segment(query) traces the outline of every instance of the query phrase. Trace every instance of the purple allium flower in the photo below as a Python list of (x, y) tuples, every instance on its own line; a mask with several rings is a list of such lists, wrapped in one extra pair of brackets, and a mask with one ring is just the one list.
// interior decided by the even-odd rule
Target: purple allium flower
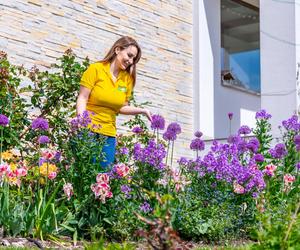
[(240, 127), (238, 131), (239, 134), (243, 134), (246, 135), (251, 133), (251, 129), (248, 127), (250, 126), (244, 125)]
[(120, 147), (119, 154), (125, 155), (128, 155), (129, 153), (129, 149), (126, 147), (122, 147), (121, 149)]
[(267, 120), (271, 118), (272, 117), (270, 113), (269, 115), (266, 111), (267, 110), (262, 109), (261, 111), (256, 112), (255, 120), (256, 119), (263, 119)]
[(0, 114), (0, 126), (2, 126), (3, 127), (8, 125), (9, 124), (9, 120), (8, 117), (2, 114)]
[(299, 170), (300, 170), (300, 162), (296, 163), (295, 167)]
[(297, 145), (300, 144), (300, 135), (295, 135), (294, 139), (294, 143)]
[(177, 161), (179, 165), (187, 165), (188, 163), (188, 162), (187, 158), (183, 157), (182, 157)]
[(46, 119), (42, 118), (38, 117), (40, 118), (38, 118), (33, 121), (31, 126), (33, 130), (48, 130), (49, 126), (48, 121)]
[(196, 138), (194, 139), (193, 139), (190, 145), (190, 149), (194, 150), (195, 151), (199, 150), (200, 151), (205, 149), (205, 147), (204, 140), (203, 142), (200, 138)]
[(248, 143), (247, 146), (247, 148), (253, 152), (254, 153), (256, 153), (258, 150), (260, 146), (259, 140), (256, 138), (251, 138)]
[(140, 210), (144, 212), (144, 213), (148, 213), (148, 212), (152, 211), (152, 209), (149, 203), (148, 202), (144, 202), (144, 203), (140, 205)]
[(137, 126), (133, 128), (132, 131), (133, 133), (138, 134), (143, 132), (143, 129), (141, 127)]
[(151, 128), (155, 130), (155, 129), (162, 130), (165, 128), (165, 121), (163, 117), (159, 115), (152, 115), (152, 117)]
[(229, 141), (227, 142), (233, 144), (237, 145), (242, 139), (239, 135), (231, 135), (232, 136), (229, 136), (227, 141)]
[(228, 115), (229, 120), (232, 120), (233, 116), (233, 113), (231, 112), (229, 112)]
[(198, 131), (197, 130), (194, 134), (195, 137), (199, 138), (204, 134), (202, 132)]
[(126, 198), (131, 198), (130, 192), (133, 190), (127, 185), (122, 185), (120, 189), (121, 189), (121, 192), (125, 194)]
[(275, 145), (274, 149), (270, 149), (269, 152), (273, 158), (281, 159), (282, 158), (288, 153), (284, 144), (282, 143), (278, 143), (280, 144)]
[(282, 122), (282, 126), (287, 130), (291, 130), (296, 131), (296, 132), (300, 130), (300, 123), (298, 121), (298, 117), (297, 115), (293, 115), (293, 116), (288, 119), (289, 120), (285, 120)]
[(261, 154), (257, 154), (254, 156), (254, 160), (257, 162), (263, 162), (264, 160), (264, 156)]
[(38, 138), (39, 145), (40, 144), (45, 144), (50, 143), (50, 140), (48, 136), (42, 135)]
[(40, 158), (39, 159), (39, 166), (43, 165), (43, 163), (47, 162), (47, 159), (46, 159), (42, 157)]
[(259, 195), (257, 192), (253, 192), (252, 195), (253, 198), (257, 198)]
[(181, 128), (179, 124), (175, 122), (171, 123), (170, 123), (167, 128), (167, 131), (174, 133), (177, 135), (181, 133)]
[(175, 141), (177, 138), (176, 133), (173, 133), (175, 132), (169, 131), (167, 130), (163, 135), (163, 139), (167, 141)]

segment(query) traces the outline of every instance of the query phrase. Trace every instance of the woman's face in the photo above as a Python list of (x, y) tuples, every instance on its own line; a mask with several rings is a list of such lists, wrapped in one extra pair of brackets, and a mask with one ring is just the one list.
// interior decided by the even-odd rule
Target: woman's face
[(136, 47), (134, 45), (130, 45), (130, 46), (122, 50), (120, 48), (116, 48), (115, 52), (116, 52), (117, 55), (115, 59), (116, 65), (119, 69), (124, 70), (126, 70), (129, 66), (133, 64), (134, 60), (137, 55), (138, 51)]

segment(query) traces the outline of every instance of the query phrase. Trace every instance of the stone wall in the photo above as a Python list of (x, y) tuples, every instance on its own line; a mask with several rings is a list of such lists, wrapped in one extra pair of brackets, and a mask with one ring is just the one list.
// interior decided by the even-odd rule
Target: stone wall
[[(128, 35), (134, 37), (142, 47), (143, 56), (138, 66), (138, 74), (135, 92), (138, 102), (151, 101), (150, 109), (154, 113), (159, 113), (165, 117), (168, 122), (178, 121), (182, 126), (183, 132), (176, 143), (177, 147), (176, 155), (189, 155), (188, 149), (193, 130), (192, 75), (192, 0), (84, 0), (0, 0), (0, 49), (8, 53), (10, 61), (19, 65), (24, 64), (26, 68), (30, 68), (35, 64), (41, 67), (47, 67), (68, 48), (72, 48), (75, 53), (81, 58), (88, 56), (93, 62), (102, 58), (116, 39), (123, 35)], [(129, 117), (119, 117), (119, 125)], [(119, 128), (122, 133), (125, 128)]]

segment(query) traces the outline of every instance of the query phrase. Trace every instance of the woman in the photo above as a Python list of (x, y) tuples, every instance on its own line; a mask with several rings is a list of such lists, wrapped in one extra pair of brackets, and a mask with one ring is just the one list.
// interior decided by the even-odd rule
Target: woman
[(86, 110), (96, 114), (91, 117), (93, 126), (92, 131), (98, 134), (105, 136), (106, 144), (103, 148), (105, 159), (100, 163), (101, 167), (105, 168), (110, 164), (114, 162), (116, 141), (116, 114), (122, 114), (129, 115), (144, 114), (151, 122), (151, 113), (146, 109), (129, 106), (129, 101), (136, 79), (136, 65), (140, 59), (141, 55), (141, 49), (135, 40), (125, 35), (116, 41), (102, 61), (90, 65), (81, 78), (79, 94), (77, 100), (76, 110), (78, 116)]

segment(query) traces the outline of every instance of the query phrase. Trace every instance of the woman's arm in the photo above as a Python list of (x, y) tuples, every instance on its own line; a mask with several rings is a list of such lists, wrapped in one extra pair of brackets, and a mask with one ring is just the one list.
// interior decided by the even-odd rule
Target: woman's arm
[(145, 115), (148, 119), (150, 121), (152, 121), (151, 114), (151, 112), (149, 110), (141, 108), (129, 106), (127, 102), (126, 102), (124, 106), (120, 109), (119, 113), (121, 114), (130, 115), (134, 115), (141, 114)]
[(81, 86), (80, 87), (79, 93), (78, 95), (76, 105), (76, 109), (77, 115), (81, 115), (86, 109), (86, 105), (89, 98), (89, 97), (91, 90), (85, 87)]

